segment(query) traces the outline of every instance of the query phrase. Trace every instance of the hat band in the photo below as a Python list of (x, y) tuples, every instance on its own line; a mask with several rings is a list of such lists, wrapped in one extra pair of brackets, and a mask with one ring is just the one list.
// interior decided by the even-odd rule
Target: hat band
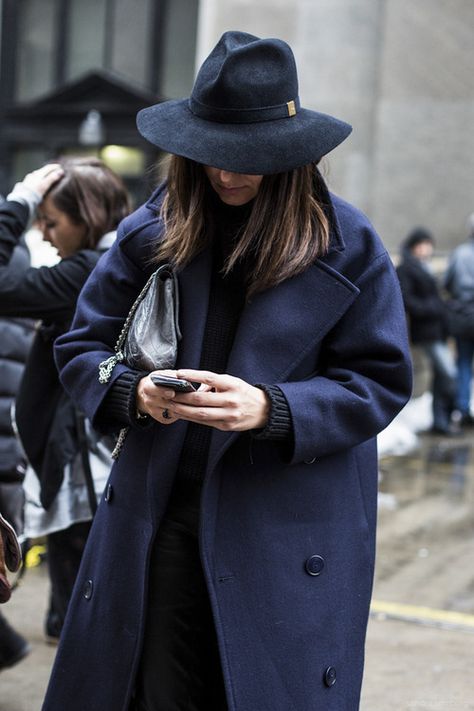
[(300, 102), (298, 97), (288, 102), (273, 106), (245, 109), (219, 108), (210, 106), (203, 104), (191, 96), (189, 100), (189, 107), (192, 113), (203, 119), (217, 122), (228, 123), (255, 123), (284, 118), (294, 117), (300, 108)]

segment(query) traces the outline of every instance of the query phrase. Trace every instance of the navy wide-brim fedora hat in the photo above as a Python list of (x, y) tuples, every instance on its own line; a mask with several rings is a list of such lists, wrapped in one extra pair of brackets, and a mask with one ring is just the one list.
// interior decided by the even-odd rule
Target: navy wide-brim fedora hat
[(330, 115), (302, 108), (299, 101), (297, 71), (293, 53), (288, 44), (278, 39), (264, 39), (239, 31), (229, 31), (223, 35), (200, 69), (190, 98), (163, 102), (141, 110), (137, 117), (138, 130), (149, 141), (164, 151), (191, 159), (196, 162), (229, 171), (248, 174), (270, 174), (288, 171), (318, 160), (337, 146), (350, 134), (352, 126)]

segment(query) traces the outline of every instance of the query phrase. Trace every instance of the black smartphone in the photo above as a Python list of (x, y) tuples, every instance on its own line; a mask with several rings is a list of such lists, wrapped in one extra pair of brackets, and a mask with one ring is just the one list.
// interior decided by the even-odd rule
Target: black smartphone
[(154, 384), (158, 386), (167, 387), (175, 391), (180, 393), (184, 393), (196, 391), (197, 388), (188, 380), (175, 378), (171, 376), (161, 375), (155, 374), (151, 374), (150, 377)]

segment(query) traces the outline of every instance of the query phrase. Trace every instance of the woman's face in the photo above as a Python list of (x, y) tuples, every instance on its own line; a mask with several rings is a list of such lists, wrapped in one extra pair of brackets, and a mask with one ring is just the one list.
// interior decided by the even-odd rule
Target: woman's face
[(250, 175), (231, 172), (208, 166), (204, 166), (204, 170), (209, 180), (212, 187), (223, 202), (229, 205), (236, 206), (244, 205), (256, 196), (263, 178), (263, 175)]
[(86, 226), (77, 224), (64, 212), (56, 208), (51, 197), (46, 197), (42, 203), (40, 209), (39, 225), (43, 235), (43, 239), (51, 243), (57, 250), (60, 257), (65, 258), (70, 256), (77, 252), (83, 246), (86, 233)]

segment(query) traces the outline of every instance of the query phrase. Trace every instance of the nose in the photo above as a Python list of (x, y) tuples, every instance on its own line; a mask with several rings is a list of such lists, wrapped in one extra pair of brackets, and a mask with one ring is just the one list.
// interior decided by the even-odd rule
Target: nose
[(219, 179), (221, 183), (222, 184), (226, 184), (231, 183), (233, 179), (235, 175), (236, 174), (228, 171), (222, 170), (219, 173)]
[(52, 243), (52, 239), (49, 230), (46, 226), (42, 225), (40, 227), (41, 234), (42, 232), (42, 237), (43, 241), (50, 243)]

